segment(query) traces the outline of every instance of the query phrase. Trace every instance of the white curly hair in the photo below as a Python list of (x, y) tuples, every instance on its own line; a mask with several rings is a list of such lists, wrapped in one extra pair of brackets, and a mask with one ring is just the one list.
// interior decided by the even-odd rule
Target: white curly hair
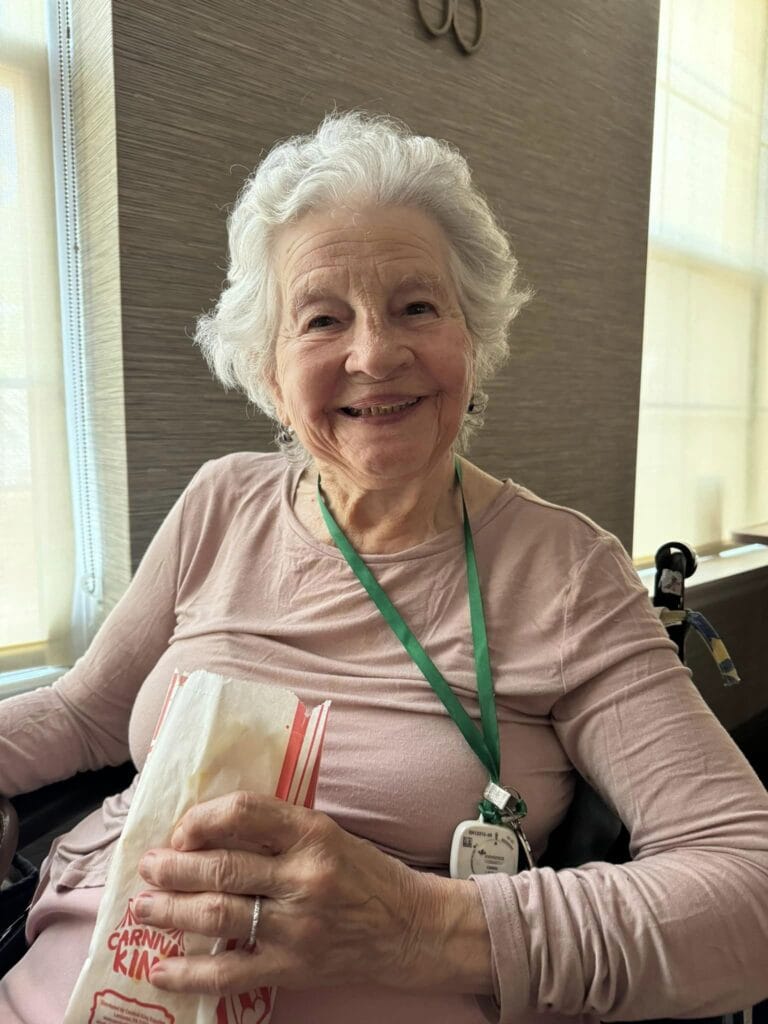
[[(481, 388), (509, 356), (508, 327), (532, 292), (518, 284), (518, 266), (507, 237), (472, 181), (468, 163), (457, 149), (445, 141), (417, 135), (392, 118), (359, 112), (330, 113), (312, 134), (290, 138), (276, 145), (247, 179), (228, 218), (229, 262), (226, 284), (213, 311), (198, 319), (195, 338), (213, 373), (226, 388), (236, 388), (280, 426), (268, 383), (274, 367), (274, 346), (280, 318), (279, 290), (271, 256), (274, 239), (283, 225), (293, 223), (308, 212), (350, 205), (350, 199), (375, 205), (417, 207), (440, 225), (450, 245), (450, 269), (474, 348), (475, 406), (465, 417), (454, 448), (465, 451), (471, 434), (481, 425), (487, 397)], [(293, 460), (308, 461), (308, 456), (296, 438), (278, 429), (277, 444)]]

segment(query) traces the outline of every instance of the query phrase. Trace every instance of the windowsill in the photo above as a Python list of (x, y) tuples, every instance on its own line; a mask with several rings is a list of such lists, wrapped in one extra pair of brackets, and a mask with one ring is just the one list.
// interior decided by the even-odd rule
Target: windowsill
[(49, 685), (69, 670), (62, 666), (39, 666), (15, 671), (0, 672), (0, 700), (44, 686)]
[[(701, 557), (694, 575), (687, 580), (685, 585), (686, 593), (690, 593), (700, 587), (731, 579), (754, 570), (768, 568), (768, 545), (748, 545), (740, 548), (735, 548), (713, 555)], [(654, 590), (655, 569), (651, 567), (639, 571), (639, 575), (652, 598)]]

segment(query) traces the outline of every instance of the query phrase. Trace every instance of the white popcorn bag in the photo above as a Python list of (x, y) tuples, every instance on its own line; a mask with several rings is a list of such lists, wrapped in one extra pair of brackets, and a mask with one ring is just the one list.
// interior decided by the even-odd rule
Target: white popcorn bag
[[(241, 789), (308, 807), (313, 806), (329, 701), (309, 712), (291, 691), (196, 670), (190, 674), (174, 673), (121, 837), (116, 845), (87, 958), (71, 998), (62, 1024), (269, 1024), (276, 992), (269, 986), (235, 996), (219, 997), (162, 992), (148, 982), (149, 971), (158, 958), (211, 953), (223, 948), (221, 941), (187, 932), (142, 925), (133, 915), (132, 900), (148, 887), (138, 874), (139, 860), (149, 848), (168, 847), (173, 830), (184, 813), (197, 803)], [(247, 943), (229, 939), (224, 948), (232, 949)]]

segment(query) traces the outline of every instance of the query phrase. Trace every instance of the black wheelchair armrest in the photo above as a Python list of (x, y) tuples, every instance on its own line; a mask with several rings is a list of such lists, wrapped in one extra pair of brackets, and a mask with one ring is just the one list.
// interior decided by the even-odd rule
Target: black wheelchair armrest
[(13, 805), (8, 798), (0, 797), (0, 883), (8, 877), (13, 859), (18, 845), (19, 829), (17, 813)]

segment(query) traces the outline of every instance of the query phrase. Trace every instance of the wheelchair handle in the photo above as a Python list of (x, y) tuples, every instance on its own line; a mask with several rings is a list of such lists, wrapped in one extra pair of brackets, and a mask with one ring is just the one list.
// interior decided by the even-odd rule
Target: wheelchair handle
[(656, 570), (653, 603), (656, 607), (664, 607), (674, 610), (684, 609), (685, 588), (684, 581), (695, 573), (698, 563), (696, 552), (692, 547), (681, 542), (673, 541), (662, 545), (657, 551), (655, 557)]

